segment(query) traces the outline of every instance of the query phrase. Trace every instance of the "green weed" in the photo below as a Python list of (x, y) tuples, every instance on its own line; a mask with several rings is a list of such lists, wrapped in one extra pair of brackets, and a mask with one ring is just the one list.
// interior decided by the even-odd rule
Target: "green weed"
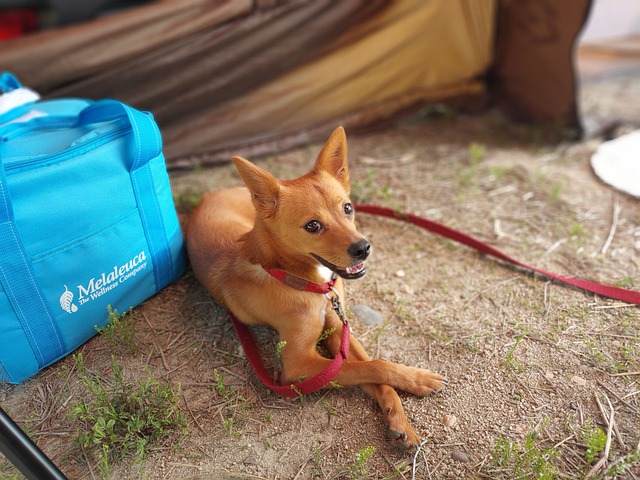
[(623, 288), (632, 289), (636, 287), (636, 282), (634, 278), (630, 276), (626, 276), (615, 282), (615, 284), (614, 285), (618, 287)]
[(494, 463), (508, 471), (508, 478), (512, 478), (518, 480), (524, 480), (533, 478), (543, 480), (551, 480), (556, 478), (558, 473), (554, 463), (560, 458), (561, 454), (558, 450), (552, 447), (548, 448), (544, 448), (539, 445), (539, 432), (534, 430), (528, 433), (522, 445), (515, 443), (503, 438), (498, 439), (494, 448), (493, 453)]
[(189, 213), (193, 211), (201, 201), (202, 195), (200, 191), (188, 190), (174, 197), (174, 203), (178, 212), (185, 213)]
[(122, 461), (131, 457), (136, 461), (142, 461), (150, 445), (165, 440), (169, 436), (177, 433), (182, 436), (186, 435), (187, 417), (179, 408), (180, 385), (175, 391), (170, 385), (148, 377), (143, 381), (130, 382), (126, 380), (120, 362), (112, 357), (113, 378), (101, 378), (87, 371), (81, 353), (75, 356), (76, 364), (85, 391), (81, 400), (72, 406), (70, 413), (71, 419), (79, 425), (75, 438), (82, 448), (95, 453), (99, 469), (104, 478), (108, 478), (113, 461)]
[(606, 472), (602, 476), (601, 478), (618, 478), (626, 471), (633, 467), (640, 465), (640, 454), (638, 451), (634, 451), (620, 458), (611, 464)]
[(21, 480), (25, 478), (22, 474), (17, 471), (13, 465), (9, 463), (9, 461), (3, 458), (0, 458), (0, 480)]
[(476, 165), (481, 162), (484, 158), (486, 154), (486, 146), (482, 144), (476, 142), (472, 142), (469, 147), (469, 153), (472, 165)]
[(598, 427), (592, 427), (588, 421), (585, 428), (584, 437), (585, 444), (587, 448), (585, 455), (587, 463), (591, 465), (594, 461), (605, 448), (607, 437), (606, 433)]
[(367, 465), (368, 460), (372, 457), (376, 450), (374, 446), (368, 446), (362, 448), (356, 452), (355, 463), (348, 470), (349, 478), (353, 480), (362, 479), (366, 478), (369, 475)]
[(504, 359), (502, 359), (501, 364), (504, 366), (514, 370), (518, 372), (522, 371), (525, 367), (520, 362), (516, 360), (515, 356), (515, 352), (523, 338), (522, 336), (517, 337), (514, 343), (507, 353)]
[(571, 227), (570, 234), (571, 237), (581, 237), (585, 234), (585, 229), (582, 223), (576, 222), (574, 222)]
[(247, 409), (249, 408), (245, 397), (236, 390), (226, 384), (226, 378), (224, 374), (219, 372), (217, 368), (213, 372), (214, 389), (224, 402), (224, 406), (227, 418), (223, 420), (223, 429), (227, 435), (238, 436), (243, 435), (243, 430), (238, 426), (244, 424), (244, 415)]
[(135, 354), (137, 348), (136, 339), (136, 333), (137, 315), (133, 309), (120, 315), (117, 310), (112, 309), (111, 305), (108, 305), (108, 319), (107, 324), (100, 329), (96, 324), (95, 328), (101, 336), (105, 338), (113, 349)]
[(276, 358), (278, 362), (278, 363), (281, 367), (283, 364), (282, 352), (287, 343), (285, 340), (278, 342), (277, 346), (276, 347)]
[(224, 429), (227, 434), (227, 435), (236, 436), (241, 436), (243, 433), (243, 431), (239, 429), (234, 428), (234, 417), (230, 417), (226, 419), (225, 419), (223, 423)]
[(330, 405), (326, 400), (322, 399), (321, 402), (322, 405), (329, 414), (330, 415), (337, 415), (337, 409)]
[(325, 340), (335, 333), (336, 329), (335, 327), (331, 327), (333, 328), (326, 329), (322, 332), (317, 341), (317, 344), (320, 345)]

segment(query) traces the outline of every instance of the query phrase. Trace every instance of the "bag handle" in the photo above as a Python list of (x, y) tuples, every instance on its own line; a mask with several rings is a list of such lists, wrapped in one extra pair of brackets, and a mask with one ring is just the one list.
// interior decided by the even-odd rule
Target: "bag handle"
[(162, 149), (162, 142), (160, 133), (151, 113), (136, 110), (121, 102), (114, 100), (108, 99), (94, 102), (79, 113), (77, 126), (83, 126), (127, 117), (131, 125), (134, 139), (132, 155), (134, 160), (131, 166), (131, 171), (136, 170), (161, 153)]

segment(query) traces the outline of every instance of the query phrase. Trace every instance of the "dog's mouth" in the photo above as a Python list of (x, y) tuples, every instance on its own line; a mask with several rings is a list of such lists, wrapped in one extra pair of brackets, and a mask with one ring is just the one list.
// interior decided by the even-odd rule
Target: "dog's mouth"
[(365, 262), (363, 261), (355, 265), (344, 267), (339, 267), (331, 263), (319, 256), (313, 253), (310, 253), (313, 257), (323, 265), (341, 277), (345, 279), (357, 279), (363, 277), (366, 273)]

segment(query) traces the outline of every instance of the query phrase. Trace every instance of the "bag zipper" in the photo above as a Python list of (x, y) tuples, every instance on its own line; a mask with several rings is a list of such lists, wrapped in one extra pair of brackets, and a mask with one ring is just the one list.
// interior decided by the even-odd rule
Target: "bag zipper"
[(11, 170), (21, 170), (19, 171), (29, 170), (35, 167), (52, 165), (88, 152), (106, 144), (117, 138), (121, 137), (126, 132), (131, 130), (130, 125), (124, 125), (99, 135), (98, 136), (80, 144), (74, 145), (60, 151), (31, 158), (11, 161), (11, 159), (5, 157), (4, 162), (4, 168), (8, 175)]

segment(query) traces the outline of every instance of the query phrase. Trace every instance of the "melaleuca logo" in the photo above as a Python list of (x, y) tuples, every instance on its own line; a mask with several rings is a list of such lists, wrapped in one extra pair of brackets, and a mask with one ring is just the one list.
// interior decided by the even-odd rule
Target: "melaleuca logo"
[(85, 282), (77, 285), (77, 299), (78, 305), (74, 304), (74, 293), (64, 286), (65, 290), (60, 297), (60, 305), (63, 310), (69, 313), (73, 313), (77, 312), (79, 307), (89, 302), (98, 298), (117, 287), (128, 280), (135, 277), (138, 273), (147, 268), (147, 260), (145, 250), (141, 252), (126, 262), (120, 265), (114, 265), (112, 269), (105, 271), (98, 275), (91, 278)]
[(62, 309), (68, 313), (73, 313), (77, 312), (78, 308), (73, 302), (74, 296), (72, 292), (68, 290), (67, 286), (65, 284), (65, 292), (61, 295), (60, 300), (60, 305)]

